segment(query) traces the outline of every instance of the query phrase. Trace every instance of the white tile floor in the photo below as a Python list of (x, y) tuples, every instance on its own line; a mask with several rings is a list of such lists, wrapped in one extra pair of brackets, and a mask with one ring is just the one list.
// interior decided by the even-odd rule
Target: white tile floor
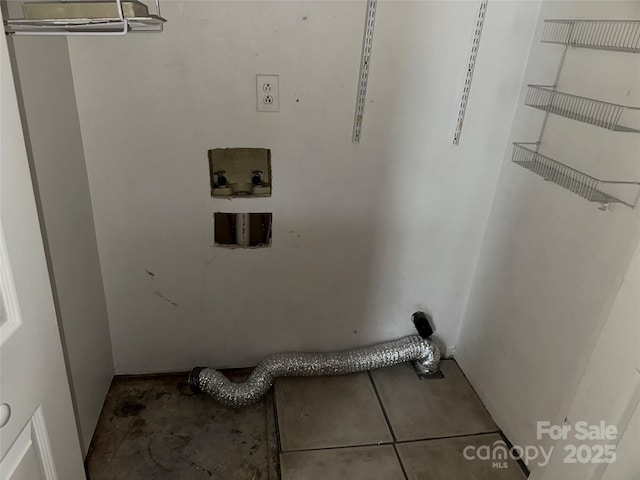
[(463, 448), (468, 445), (491, 445), (501, 439), (498, 430), (454, 360), (444, 360), (441, 366), (444, 375), (442, 379), (420, 380), (409, 363), (375, 371), (344, 376), (277, 379), (275, 393), (281, 450), (280, 459), (282, 480), (463, 480), (520, 480), (526, 477), (516, 462), (509, 462), (507, 469), (493, 469), (491, 462), (463, 459)]
[(281, 447), (283, 451), (307, 450), (351, 446), (374, 445), (394, 442), (372, 383), (367, 372), (343, 376), (299, 378), (288, 378), (277, 381), (276, 397)]

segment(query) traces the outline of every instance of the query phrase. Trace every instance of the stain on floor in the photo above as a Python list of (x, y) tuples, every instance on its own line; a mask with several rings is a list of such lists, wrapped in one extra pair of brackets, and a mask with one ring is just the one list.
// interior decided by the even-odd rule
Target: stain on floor
[[(250, 407), (235, 409), (220, 405), (206, 395), (191, 393), (187, 383), (187, 373), (151, 376), (115, 377), (106, 400), (87, 458), (87, 470), (90, 480), (204, 480), (213, 479), (236, 480), (278, 480), (278, 447), (273, 397), (271, 392), (260, 402)], [(249, 371), (225, 371), (235, 381), (242, 381)]]

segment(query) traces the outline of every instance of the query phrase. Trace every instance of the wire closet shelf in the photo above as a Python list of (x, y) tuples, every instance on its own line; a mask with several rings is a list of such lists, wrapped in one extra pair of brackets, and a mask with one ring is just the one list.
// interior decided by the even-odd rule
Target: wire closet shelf
[[(589, 201), (605, 205), (619, 203), (633, 208), (637, 205), (640, 195), (640, 182), (618, 181), (611, 181), (601, 180), (579, 171), (528, 148), (524, 145), (538, 145), (534, 143), (521, 143), (514, 143), (512, 159), (513, 162), (533, 172), (546, 180), (572, 192)], [(634, 191), (632, 200), (626, 201), (603, 191), (605, 187), (622, 186), (631, 187)]]
[(610, 130), (619, 132), (640, 133), (640, 129), (624, 126), (619, 123), (625, 118), (625, 112), (640, 111), (640, 107), (630, 107), (556, 91), (554, 86), (538, 85), (528, 85), (528, 90), (525, 100), (525, 105), (560, 116)]
[(571, 20), (547, 19), (545, 23), (542, 39), (543, 43), (552, 43), (584, 48), (640, 53), (640, 21), (636, 20)]
[(156, 13), (143, 16), (126, 16), (123, 9), (122, 0), (114, 0), (116, 16), (104, 18), (59, 18), (37, 19), (5, 19), (5, 30), (6, 34), (23, 35), (122, 35), (132, 32), (162, 32), (166, 21), (161, 15), (159, 0), (154, 1)]

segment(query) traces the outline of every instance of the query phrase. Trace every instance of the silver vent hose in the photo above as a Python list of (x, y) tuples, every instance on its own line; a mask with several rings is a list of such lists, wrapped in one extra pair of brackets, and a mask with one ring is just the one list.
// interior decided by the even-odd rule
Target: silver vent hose
[(344, 351), (323, 353), (282, 353), (271, 355), (261, 361), (244, 382), (232, 382), (224, 374), (217, 370), (203, 367), (195, 367), (189, 375), (189, 384), (192, 391), (206, 394), (223, 404), (236, 407), (243, 407), (256, 402), (269, 390), (277, 377), (296, 376), (340, 375), (386, 367), (409, 361), (415, 361), (420, 373), (431, 374), (437, 373), (440, 359), (440, 351), (438, 345), (430, 337), (433, 331), (425, 314), (417, 311), (412, 318), (420, 335), (407, 336), (399, 339), (371, 346)]

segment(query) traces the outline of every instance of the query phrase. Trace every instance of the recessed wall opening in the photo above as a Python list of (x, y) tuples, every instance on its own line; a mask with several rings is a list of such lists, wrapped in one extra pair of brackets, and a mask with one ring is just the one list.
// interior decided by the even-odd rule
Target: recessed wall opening
[(214, 238), (215, 246), (219, 247), (236, 248), (256, 248), (267, 247), (271, 245), (272, 231), (272, 213), (232, 213), (214, 212)]
[(216, 148), (208, 151), (210, 174), (211, 197), (266, 197), (271, 196), (272, 185), (271, 166), (271, 154), (269, 149), (259, 148)]

